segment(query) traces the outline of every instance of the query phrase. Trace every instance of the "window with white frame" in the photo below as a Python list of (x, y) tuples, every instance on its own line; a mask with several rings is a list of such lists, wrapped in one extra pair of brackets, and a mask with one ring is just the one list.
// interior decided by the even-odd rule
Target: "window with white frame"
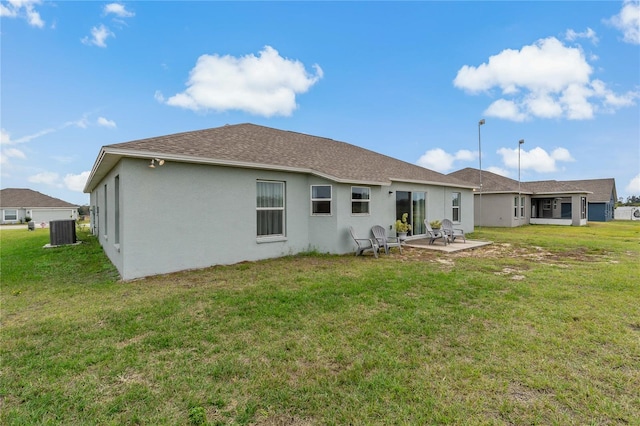
[(332, 185), (311, 185), (311, 215), (331, 215), (332, 189)]
[(3, 220), (6, 221), (17, 221), (17, 210), (15, 209), (5, 209), (3, 212)]
[(518, 198), (517, 196), (513, 198), (514, 202), (514, 206), (513, 204), (514, 211), (513, 209), (514, 214), (514, 218), (517, 218), (518, 216), (518, 209), (519, 211), (518, 204)]
[(357, 215), (366, 215), (370, 213), (370, 188), (364, 187), (357, 187), (353, 186), (355, 187), (351, 187), (351, 194), (352, 214)]
[(525, 217), (525, 197), (521, 197), (520, 200), (520, 217), (523, 218)]
[(451, 196), (452, 204), (452, 221), (455, 222), (460, 222), (461, 220), (461, 208), (460, 210), (461, 202), (461, 193), (459, 192), (452, 192)]
[(257, 237), (276, 236), (284, 236), (285, 222), (285, 186), (284, 182), (265, 181), (258, 181), (256, 194), (257, 216)]
[(581, 197), (581, 219), (586, 219), (587, 217), (587, 201), (586, 197)]

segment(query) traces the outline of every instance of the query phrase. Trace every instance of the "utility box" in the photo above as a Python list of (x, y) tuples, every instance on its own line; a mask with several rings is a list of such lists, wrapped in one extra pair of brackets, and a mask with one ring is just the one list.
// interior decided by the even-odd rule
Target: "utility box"
[(74, 220), (56, 220), (54, 221), (50, 221), (50, 245), (54, 246), (70, 244), (76, 244), (76, 229)]

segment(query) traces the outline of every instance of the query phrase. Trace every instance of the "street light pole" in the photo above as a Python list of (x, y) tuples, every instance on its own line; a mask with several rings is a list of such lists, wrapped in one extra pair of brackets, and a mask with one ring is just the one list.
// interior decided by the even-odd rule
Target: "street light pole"
[(480, 130), (481, 126), (485, 124), (485, 119), (481, 119), (478, 123), (478, 137), (479, 159), (479, 183), (480, 187), (479, 208), (479, 227), (483, 221), (482, 214), (482, 194), (483, 190), (482, 179), (482, 165), (481, 142), (481, 132)]
[(522, 140), (519, 140), (518, 151), (518, 204), (517, 208), (518, 222), (519, 224), (522, 217), (521, 210), (522, 206), (521, 193), (521, 145), (525, 143), (524, 139), (520, 139)]

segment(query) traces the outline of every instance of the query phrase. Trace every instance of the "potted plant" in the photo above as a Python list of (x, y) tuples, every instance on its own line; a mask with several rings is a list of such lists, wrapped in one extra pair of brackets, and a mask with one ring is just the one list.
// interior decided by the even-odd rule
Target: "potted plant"
[(441, 228), (441, 221), (439, 220), (434, 220), (430, 222), (429, 223), (432, 229), (437, 230)]
[(411, 224), (407, 222), (408, 214), (409, 213), (404, 213), (401, 220), (399, 219), (396, 221), (395, 226), (396, 231), (398, 238), (400, 241), (404, 241), (406, 238), (408, 232), (411, 228)]

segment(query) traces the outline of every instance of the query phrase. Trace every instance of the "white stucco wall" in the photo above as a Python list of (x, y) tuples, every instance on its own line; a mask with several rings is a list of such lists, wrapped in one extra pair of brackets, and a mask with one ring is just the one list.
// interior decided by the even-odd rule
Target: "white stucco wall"
[[(340, 254), (353, 252), (354, 244), (348, 233), (348, 227), (353, 225), (359, 235), (368, 236), (373, 225), (379, 224), (388, 229), (395, 221), (395, 190), (427, 192), (427, 216), (430, 220), (451, 217), (451, 192), (462, 192), (462, 222), (458, 225), (470, 233), (473, 229), (473, 195), (471, 191), (414, 184), (394, 183), (391, 187), (371, 186), (370, 215), (355, 215), (351, 213), (351, 184), (340, 184), (305, 174), (169, 162), (152, 170), (145, 159), (122, 159), (90, 194), (92, 227), (106, 253), (125, 280), (183, 270), (277, 257), (311, 250)], [(256, 206), (256, 184), (258, 180), (285, 181), (286, 236), (267, 239), (257, 239)], [(311, 216), (310, 186), (332, 184), (332, 211), (330, 216)], [(114, 190), (116, 176), (119, 176), (119, 202), (120, 224), (119, 242), (116, 237), (115, 211), (116, 205)]]
[(525, 198), (524, 218), (518, 218), (514, 217), (514, 200), (518, 195), (514, 193), (483, 193), (482, 198), (482, 206), (480, 206), (480, 196), (478, 192), (475, 195), (475, 216), (478, 218), (476, 226), (513, 227), (529, 224), (531, 216), (531, 203), (529, 195), (523, 195)]

